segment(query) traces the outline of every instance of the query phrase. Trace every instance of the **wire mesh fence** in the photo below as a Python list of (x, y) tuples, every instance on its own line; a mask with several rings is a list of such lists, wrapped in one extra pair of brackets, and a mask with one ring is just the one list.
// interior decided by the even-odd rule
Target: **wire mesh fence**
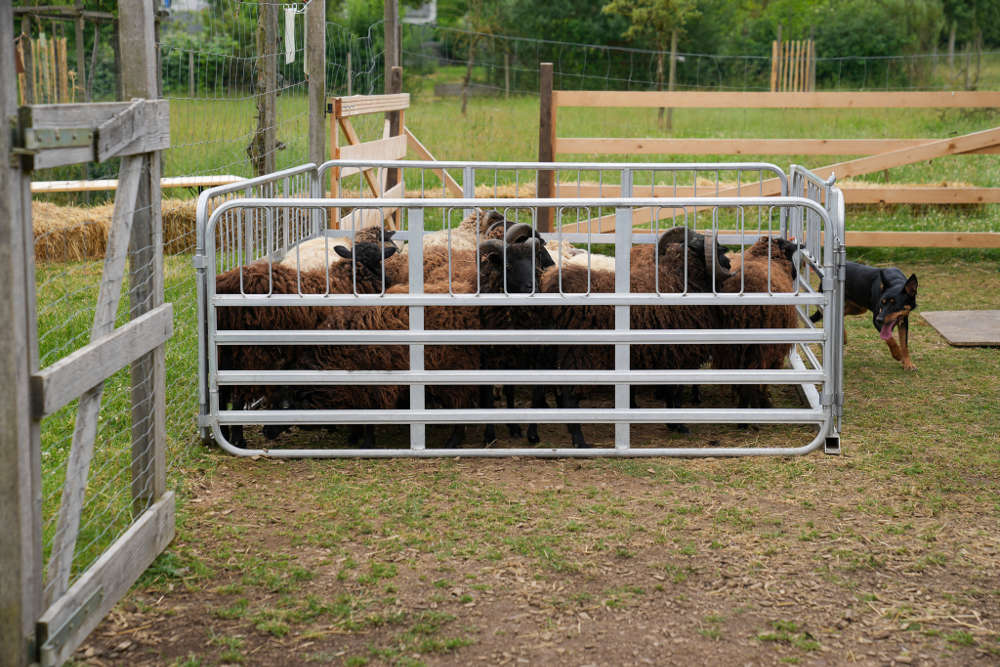
[[(112, 374), (97, 393), (96, 439), (87, 465), (82, 404), (88, 399), (86, 394), (42, 420), (41, 433), (43, 544), (46, 567), (45, 596), (49, 601), (57, 597), (117, 539), (129, 528), (135, 518), (148, 507), (150, 497), (147, 451), (137, 452), (135, 443), (150, 443), (153, 425), (149, 417), (148, 401), (152, 400), (151, 375), (144, 371), (133, 372), (139, 361)], [(43, 370), (88, 344), (101, 330), (98, 304), (103, 274), (114, 264), (125, 265), (124, 251), (111, 250), (106, 259), (79, 259), (79, 248), (60, 233), (61, 243), (54, 243), (49, 233), (35, 237), (36, 269), (37, 324), (39, 347), (39, 367)], [(133, 282), (125, 269), (112, 327), (119, 328), (150, 307), (151, 284)], [(78, 520), (73, 516), (71, 496), (84, 483), (82, 510)], [(92, 219), (75, 222), (82, 232), (96, 224)], [(150, 204), (132, 212), (150, 212)], [(116, 288), (112, 286), (107, 292), (113, 295)], [(80, 475), (79, 461), (85, 461)]]
[[(406, 71), (423, 75), (444, 67), (466, 67), (472, 59), (474, 88), (493, 93), (538, 94), (538, 63), (553, 62), (555, 89), (608, 90), (650, 90), (658, 88), (657, 73), (668, 53), (655, 50), (554, 41), (417, 24), (403, 24), (403, 60)], [(959, 51), (952, 54), (941, 53), (888, 56), (856, 56), (837, 54), (818, 54), (816, 61), (817, 90), (889, 90), (982, 89), (1000, 86), (1000, 51)], [(676, 90), (730, 90), (765, 91), (770, 89), (771, 55), (738, 55), (680, 52), (677, 59)]]

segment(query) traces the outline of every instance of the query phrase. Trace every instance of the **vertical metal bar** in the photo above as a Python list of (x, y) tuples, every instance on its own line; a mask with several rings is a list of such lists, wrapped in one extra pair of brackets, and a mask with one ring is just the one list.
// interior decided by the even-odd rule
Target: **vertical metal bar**
[[(423, 252), (424, 208), (407, 209), (408, 227), (410, 234), (408, 260), (410, 294), (423, 294)], [(426, 449), (425, 424), (410, 422), (411, 449), (418, 450)], [(425, 386), (421, 384), (410, 385), (410, 410), (416, 412), (425, 410)], [(411, 344), (409, 347), (410, 371), (424, 371), (424, 344)], [(424, 328), (424, 313), (423, 306), (409, 306), (409, 323), (411, 332), (421, 332)]]
[[(617, 295), (627, 294), (629, 290), (630, 272), (630, 258), (632, 227), (632, 207), (616, 208), (615, 243), (615, 291)], [(627, 450), (630, 446), (630, 422), (616, 422), (615, 427), (615, 450)], [(630, 371), (630, 344), (615, 344), (615, 368), (617, 372)], [(615, 332), (627, 332), (630, 327), (630, 305), (615, 306)], [(630, 409), (630, 384), (615, 384), (615, 409), (621, 411)], [(630, 169), (624, 169), (622, 173), (622, 197), (632, 197), (632, 173)]]

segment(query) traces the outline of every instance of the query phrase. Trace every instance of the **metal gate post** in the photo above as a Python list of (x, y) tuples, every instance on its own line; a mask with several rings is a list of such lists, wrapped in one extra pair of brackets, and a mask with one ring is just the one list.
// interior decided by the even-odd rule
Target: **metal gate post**
[[(632, 207), (621, 207), (616, 209), (615, 232), (616, 236), (615, 253), (615, 291), (617, 295), (628, 294), (630, 285), (630, 258), (632, 227)], [(615, 371), (626, 372), (630, 370), (630, 344), (615, 344)], [(615, 422), (615, 450), (627, 450), (630, 446), (630, 424), (626, 422)], [(614, 306), (616, 333), (626, 333), (630, 327), (630, 305)], [(630, 384), (615, 384), (615, 410), (623, 412), (630, 408)], [(622, 173), (621, 193), (623, 197), (632, 197), (632, 170), (626, 169)]]
[[(423, 248), (424, 212), (422, 208), (407, 209), (407, 228), (410, 233), (410, 239), (408, 243), (410, 294), (423, 294)], [(425, 408), (425, 384), (410, 385), (410, 409), (414, 412), (423, 412)], [(425, 435), (426, 428), (423, 423), (410, 423), (411, 450), (424, 450), (426, 442)], [(424, 344), (410, 344), (409, 351), (411, 372), (424, 372)], [(424, 306), (409, 306), (409, 323), (411, 332), (418, 332), (424, 330)]]

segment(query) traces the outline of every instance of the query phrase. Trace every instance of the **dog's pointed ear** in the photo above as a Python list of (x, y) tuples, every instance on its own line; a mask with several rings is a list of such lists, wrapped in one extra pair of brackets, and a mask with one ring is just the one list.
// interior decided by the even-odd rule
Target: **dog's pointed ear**
[(880, 279), (880, 291), (884, 291), (886, 287), (887, 283), (885, 272), (885, 269), (879, 269)]
[(908, 296), (912, 297), (916, 297), (918, 284), (917, 278), (915, 274), (911, 274), (904, 286), (904, 290)]

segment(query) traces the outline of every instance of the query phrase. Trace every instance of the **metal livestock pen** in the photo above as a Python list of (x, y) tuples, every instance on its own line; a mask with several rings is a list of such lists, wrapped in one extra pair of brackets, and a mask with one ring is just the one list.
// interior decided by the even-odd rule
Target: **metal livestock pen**
[[(200, 428), (230, 454), (283, 457), (492, 456), (698, 456), (799, 455), (820, 449), (839, 454), (842, 383), (844, 204), (839, 188), (796, 165), (787, 173), (769, 163), (644, 164), (336, 161), (317, 166), (311, 164), (203, 192), (198, 204), (196, 265), (198, 273), (200, 369)], [(423, 293), (423, 243), (415, 243), (437, 229), (447, 230), (448, 245), (466, 213), (478, 207), (497, 210), (508, 220), (537, 226), (540, 210), (551, 211), (552, 230), (538, 230), (556, 251), (555, 261), (561, 271), (565, 247), (608, 252), (614, 257), (615, 292), (501, 293)], [(766, 234), (799, 242), (793, 291), (770, 289), (771, 263), (767, 262), (769, 289), (759, 292), (692, 291), (632, 293), (629, 289), (629, 253), (633, 245), (654, 243), (664, 230), (679, 225), (711, 235), (738, 253)], [(335, 246), (371, 224), (396, 229), (393, 241), (407, 241), (409, 287), (405, 294), (364, 293), (330, 293), (328, 270), (326, 293), (243, 293), (243, 270), (253, 262), (271, 268), (285, 260), (301, 268), (303, 242), (319, 243), (323, 265), (336, 259)], [(424, 370), (424, 346), (497, 346), (614, 345), (614, 370), (500, 369)], [(511, 329), (497, 330), (423, 330), (425, 307), (500, 306), (507, 308), (585, 305), (614, 307), (614, 328), (595, 330)], [(410, 314), (408, 330), (218, 330), (217, 309), (236, 307), (383, 307), (404, 306)], [(555, 423), (614, 424), (614, 445), (583, 449), (542, 445), (523, 447), (428, 447), (426, 424)], [(228, 346), (408, 346), (408, 366), (393, 371), (340, 368), (251, 370), (220, 368), (220, 350)], [(611, 405), (583, 408), (432, 409), (425, 404), (426, 388), (442, 385), (613, 386)], [(232, 426), (404, 424), (409, 426), (409, 446), (390, 448), (235, 447), (225, 436)], [(816, 432), (804, 443), (786, 447), (631, 446), (631, 424), (813, 424)], [(220, 402), (220, 388), (405, 385), (407, 404), (378, 410), (276, 408), (265, 401), (230, 408)], [(629, 369), (630, 345), (756, 345), (789, 344), (788, 369), (711, 369)], [(649, 306), (795, 306), (801, 327), (782, 329), (723, 328), (630, 330), (629, 308)], [(630, 405), (630, 385), (789, 385), (797, 388), (801, 407), (741, 408), (727, 407), (641, 408)], [(233, 269), (240, 274), (240, 294), (216, 294), (216, 276)], [(539, 173), (555, 172), (555, 199), (538, 199), (533, 194)], [(374, 179), (397, 184), (393, 198), (365, 196)], [(761, 197), (764, 182), (780, 182), (781, 196)], [(808, 316), (813, 308), (823, 311), (822, 326), (813, 325)], [(462, 189), (462, 197), (449, 197), (447, 179)], [(334, 191), (323, 197), (332, 170)]]

